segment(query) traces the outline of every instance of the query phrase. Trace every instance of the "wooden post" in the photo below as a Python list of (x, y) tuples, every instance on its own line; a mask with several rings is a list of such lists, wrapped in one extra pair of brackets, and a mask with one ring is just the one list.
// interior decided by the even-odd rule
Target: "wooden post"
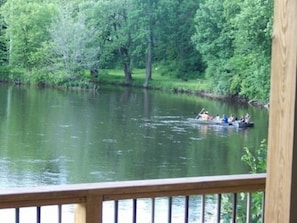
[(272, 49), (272, 60), (270, 102), (269, 131), (268, 146), (268, 157), (265, 206), (265, 222), (270, 223), (297, 223), (297, 127), (296, 97), (297, 47), (297, 0), (275, 0), (274, 13), (274, 25)]
[(75, 208), (75, 223), (102, 223), (102, 208), (103, 200), (95, 196), (88, 196), (85, 203), (77, 204)]

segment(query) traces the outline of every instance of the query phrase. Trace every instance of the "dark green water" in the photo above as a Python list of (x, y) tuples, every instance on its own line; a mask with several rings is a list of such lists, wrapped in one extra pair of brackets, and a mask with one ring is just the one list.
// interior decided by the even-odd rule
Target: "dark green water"
[[(246, 173), (250, 171), (240, 158), (243, 154), (242, 148), (246, 146), (253, 148), (258, 147), (262, 138), (267, 138), (268, 118), (268, 112), (264, 109), (254, 108), (250, 106), (236, 105), (200, 98), (195, 96), (166, 94), (161, 92), (125, 89), (100, 88), (98, 93), (69, 91), (0, 85), (0, 188), (40, 185), (49, 185), (127, 180), (183, 177)], [(194, 112), (199, 112), (203, 106), (211, 113), (244, 115), (248, 111), (256, 125), (251, 129), (243, 129), (203, 126), (193, 123), (189, 120), (195, 117)]]

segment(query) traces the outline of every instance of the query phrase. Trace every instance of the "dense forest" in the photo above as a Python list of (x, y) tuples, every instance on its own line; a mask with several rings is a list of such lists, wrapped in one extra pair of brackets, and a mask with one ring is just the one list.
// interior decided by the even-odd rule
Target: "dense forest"
[(27, 82), (41, 84), (62, 84), (69, 81), (94, 81), (109, 69), (121, 69), (123, 73), (123, 78), (127, 84), (133, 82), (133, 69), (140, 68), (144, 70), (144, 86), (148, 86), (156, 70), (162, 74), (183, 80), (194, 79), (202, 79), (209, 83), (209, 88), (215, 93), (227, 95), (237, 95), (248, 98), (267, 102), (269, 92), (270, 80), (270, 65), (273, 0), (25, 0), (1, 0), (0, 59), (0, 79), (4, 81)]

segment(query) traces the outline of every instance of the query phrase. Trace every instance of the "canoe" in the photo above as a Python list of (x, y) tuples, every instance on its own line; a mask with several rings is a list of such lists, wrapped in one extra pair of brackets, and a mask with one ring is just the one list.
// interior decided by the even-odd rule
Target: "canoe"
[(208, 120), (196, 119), (192, 119), (192, 122), (196, 124), (207, 125), (215, 125), (224, 126), (228, 127), (228, 126), (232, 127), (243, 128), (247, 128), (254, 127), (254, 123), (252, 122), (248, 122), (236, 121), (229, 123), (225, 123), (221, 121), (213, 120)]
[(211, 125), (217, 125), (226, 126), (230, 126), (228, 125), (232, 126), (232, 123), (223, 123), (222, 121), (212, 120), (195, 119), (194, 119), (191, 119), (193, 123), (194, 122), (196, 124)]
[(254, 127), (254, 122), (248, 122), (237, 121), (233, 122), (233, 125), (239, 128), (247, 128)]

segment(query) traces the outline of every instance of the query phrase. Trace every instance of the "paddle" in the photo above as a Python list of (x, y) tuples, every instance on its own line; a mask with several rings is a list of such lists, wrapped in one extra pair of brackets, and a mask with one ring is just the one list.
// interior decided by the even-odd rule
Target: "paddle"
[(204, 110), (204, 108), (202, 108), (202, 109), (195, 118), (196, 119), (199, 117)]

